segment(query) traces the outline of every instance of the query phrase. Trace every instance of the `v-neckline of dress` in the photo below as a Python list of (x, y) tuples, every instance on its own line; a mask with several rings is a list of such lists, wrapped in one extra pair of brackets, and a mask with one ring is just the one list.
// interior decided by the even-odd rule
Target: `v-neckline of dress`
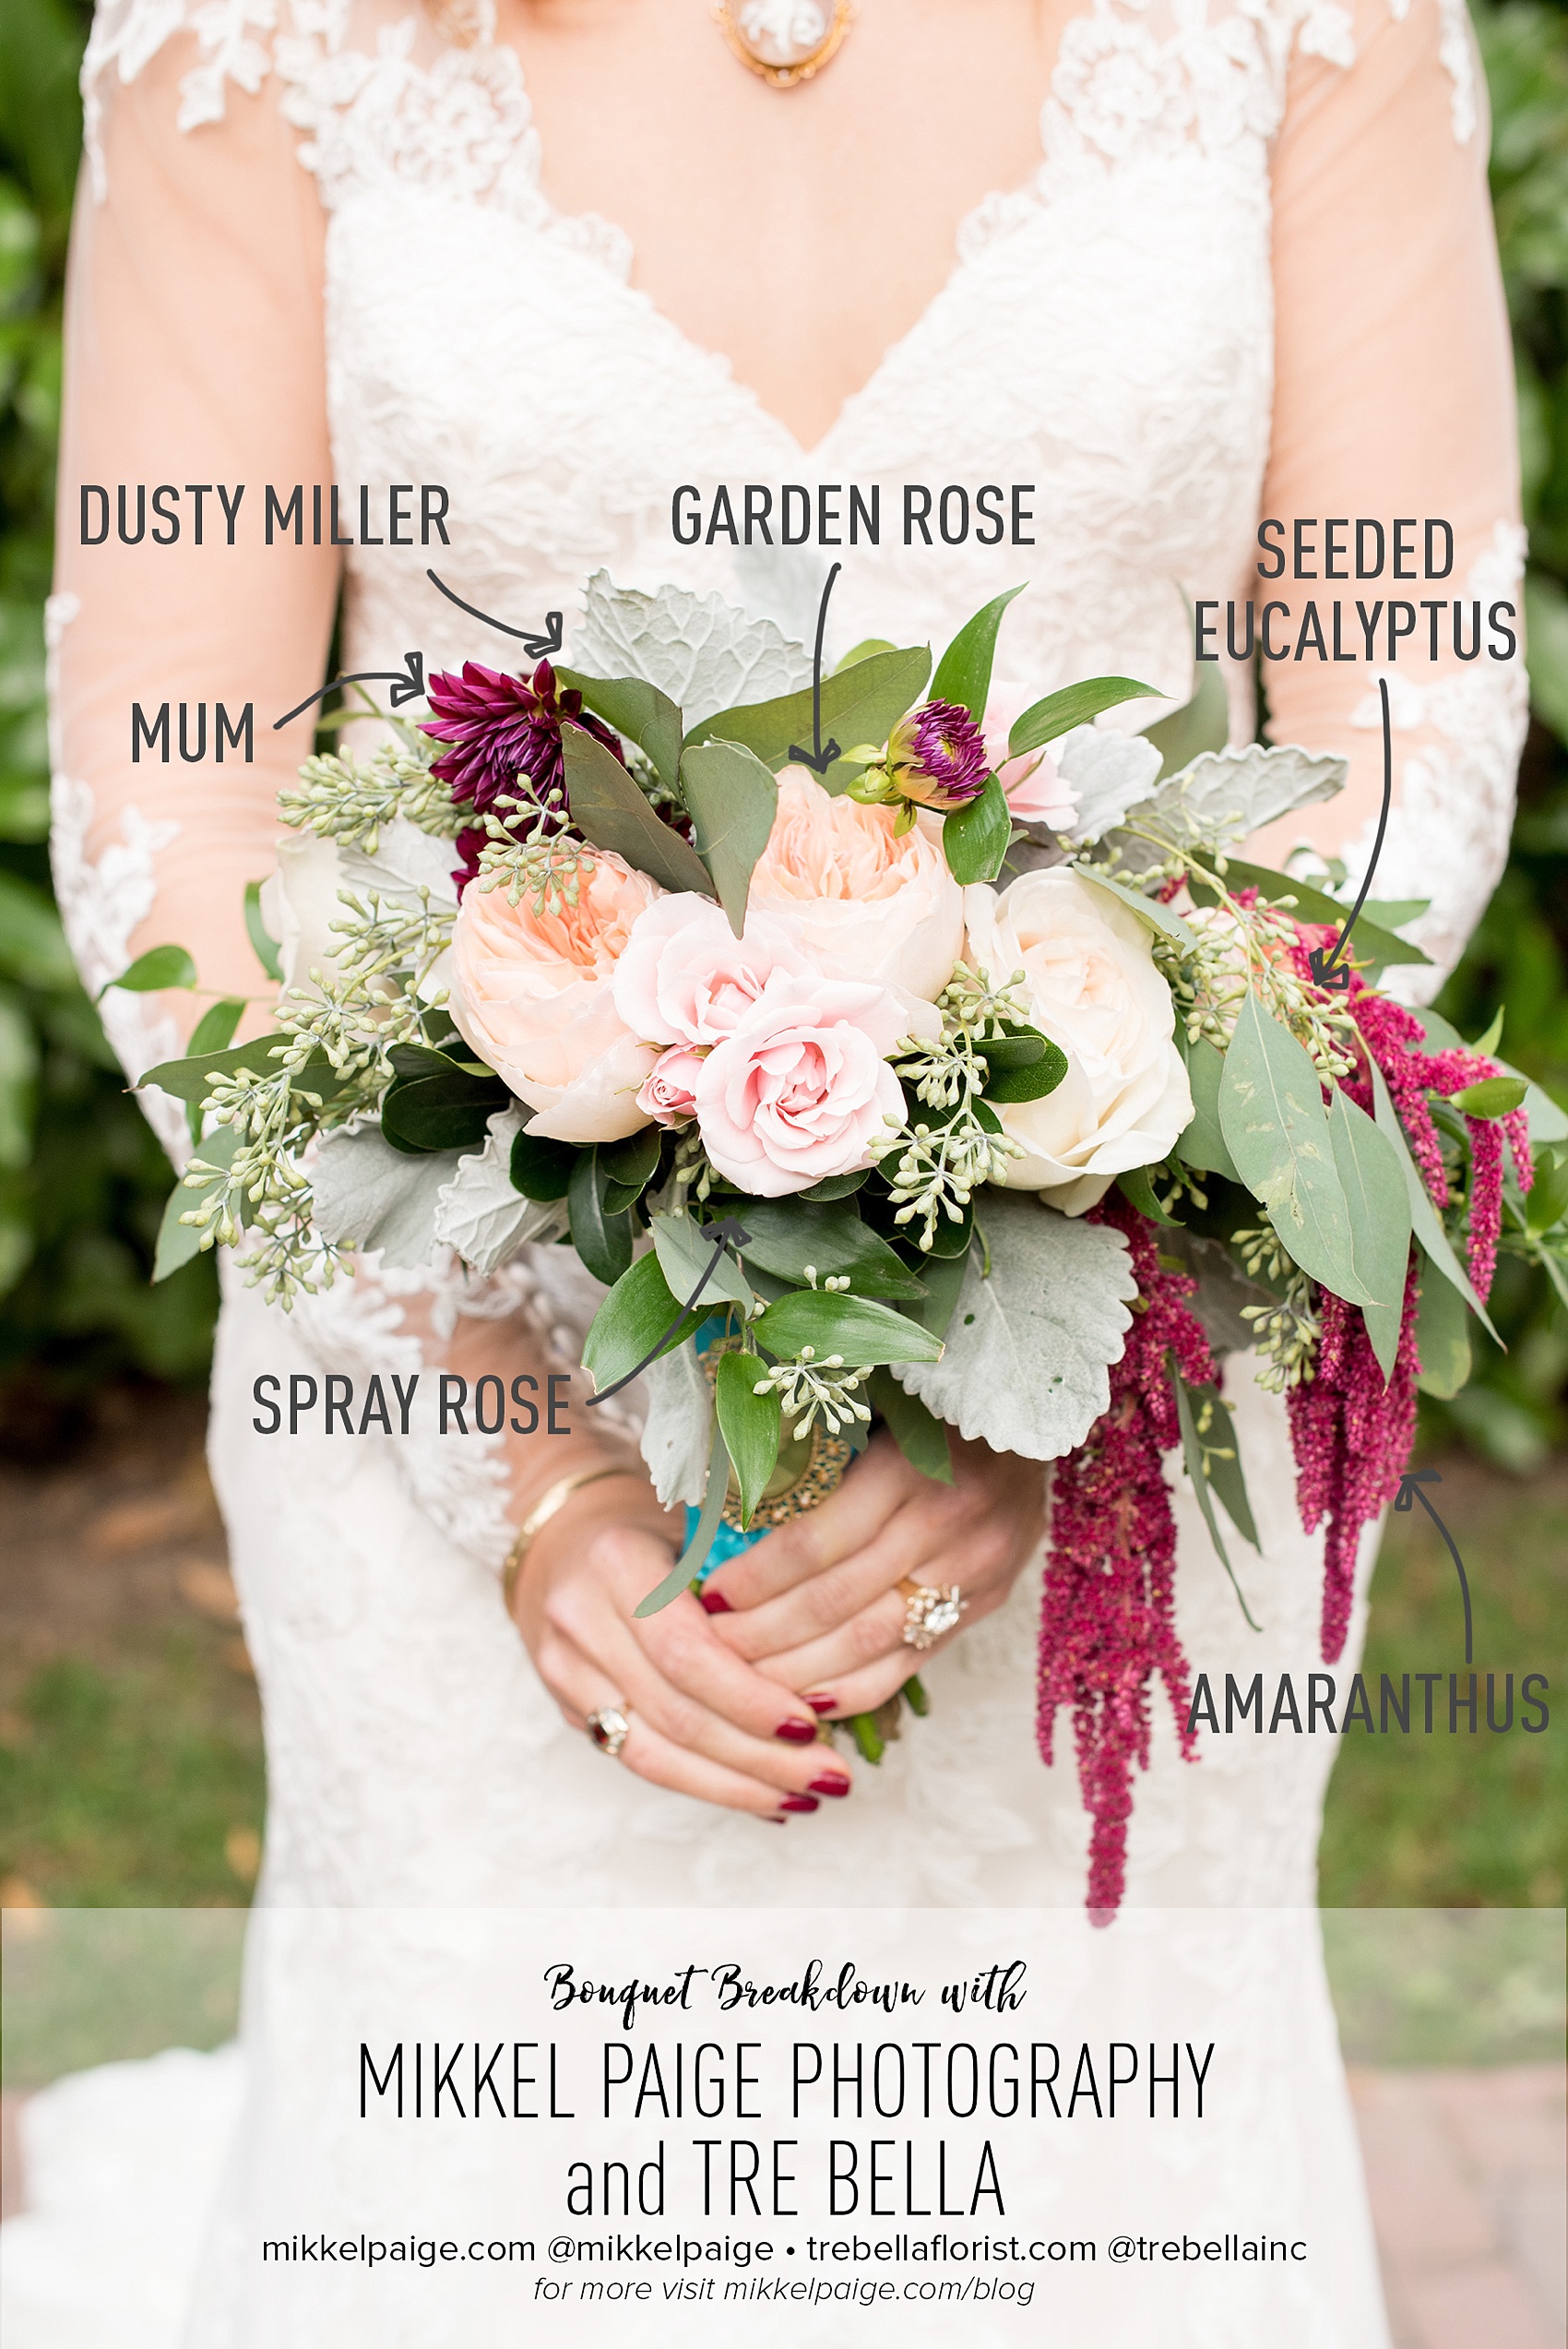
[[(558, 205), (544, 187), (544, 146), (533, 112), (524, 59), (516, 46), (487, 30), (481, 44), (506, 56), (515, 74), (534, 136), (534, 188), (553, 226), (606, 232), (625, 256), (626, 275), (616, 279), (625, 295), (639, 304), (687, 353), (706, 364), (719, 368), (760, 424), (785, 443), (792, 458), (810, 469), (819, 463), (849, 418), (869, 399), (907, 347), (926, 329), (971, 264), (963, 245), (970, 225), (993, 210), (1016, 211), (1036, 194), (1047, 156), (1041, 137), (1039, 158), (1028, 180), (1015, 190), (989, 189), (961, 215), (953, 231), (951, 261), (946, 273), (908, 326), (888, 343), (861, 382), (845, 396), (821, 436), (808, 446), (749, 381), (739, 374), (730, 354), (699, 340), (648, 291), (629, 280), (639, 247), (620, 223), (597, 211), (568, 212)], [(1072, 7), (1062, 22), (1055, 53), (1042, 91), (1037, 120), (1042, 120), (1064, 47), (1073, 29), (1094, 14), (1091, 5)]]

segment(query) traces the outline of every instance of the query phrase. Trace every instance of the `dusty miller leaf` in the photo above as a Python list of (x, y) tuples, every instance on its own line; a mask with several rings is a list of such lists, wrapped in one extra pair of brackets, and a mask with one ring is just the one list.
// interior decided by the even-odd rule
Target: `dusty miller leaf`
[(647, 1412), (641, 1436), (641, 1450), (661, 1505), (699, 1504), (704, 1496), (712, 1439), (713, 1392), (693, 1344), (686, 1342), (648, 1365), (640, 1379), (647, 1396)]
[(1161, 757), (1158, 747), (1141, 735), (1125, 735), (1082, 724), (1053, 744), (1051, 754), (1060, 775), (1075, 793), (1075, 811), (1072, 823), (1063, 828), (1062, 837), (1078, 845), (1091, 843), (1121, 822), (1132, 808), (1149, 798), (1160, 771)]
[(966, 1437), (1035, 1460), (1055, 1459), (1077, 1447), (1110, 1402), (1108, 1365), (1120, 1358), (1136, 1290), (1123, 1240), (1106, 1227), (1065, 1218), (1029, 1195), (987, 1187), (979, 1195), (975, 1215), (990, 1252), (990, 1278), (983, 1277), (984, 1250), (972, 1246), (941, 1361), (896, 1368), (897, 1382)]
[(1242, 838), (1301, 806), (1335, 796), (1343, 787), (1348, 770), (1346, 760), (1331, 756), (1313, 756), (1295, 746), (1254, 745), (1203, 754), (1180, 775), (1161, 786), (1144, 812), (1153, 822), (1184, 823), (1200, 841), (1221, 847)]
[(513, 1186), (510, 1177), (511, 1145), (522, 1124), (522, 1113), (513, 1109), (495, 1113), (488, 1120), (488, 1138), (481, 1152), (461, 1156), (451, 1177), (441, 1186), (434, 1223), (434, 1238), (453, 1246), (476, 1273), (487, 1277), (528, 1242), (555, 1235), (565, 1226), (564, 1201), (540, 1202), (529, 1199)]
[(812, 683), (813, 659), (803, 645), (792, 641), (769, 619), (755, 619), (715, 594), (704, 598), (668, 585), (651, 595), (617, 587), (603, 569), (588, 581), (585, 619), (573, 637), (573, 666), (606, 677), (635, 675), (658, 687), (681, 708), (688, 730), (720, 709), (798, 691)]
[(380, 1252), (387, 1265), (416, 1270), (428, 1263), (436, 1243), (434, 1224), (439, 1192), (457, 1169), (459, 1152), (451, 1151), (409, 1155), (393, 1149), (374, 1124), (350, 1131), (335, 1131), (322, 1139), (311, 1174), (315, 1226), (326, 1241)]

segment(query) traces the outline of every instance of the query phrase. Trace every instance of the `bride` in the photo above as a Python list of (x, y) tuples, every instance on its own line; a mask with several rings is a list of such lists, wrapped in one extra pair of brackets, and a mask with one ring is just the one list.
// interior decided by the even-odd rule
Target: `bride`
[[(56, 597), (56, 877), (73, 948), (94, 992), (153, 943), (188, 947), (205, 988), (255, 997), (246, 1034), (269, 1025), (243, 901), (276, 858), (275, 794), (310, 747), (310, 717), (271, 723), (333, 666), (517, 664), (516, 632), (579, 614), (588, 575), (712, 592), (808, 637), (827, 563), (841, 560), (828, 657), (872, 635), (941, 641), (986, 599), (1020, 582), (999, 662), (1038, 690), (1111, 670), (1191, 695), (1191, 602), (1411, 596), (1391, 574), (1326, 586), (1325, 524), (1441, 519), (1453, 536), (1452, 593), (1507, 599), (1519, 575), (1510, 366), (1487, 197), (1484, 95), (1461, 0), (860, 0), (840, 44), (797, 87), (755, 69), (822, 37), (824, 10), (631, 0), (101, 0), (86, 64), (88, 151), (73, 256)], [(263, 1910), (483, 1907), (1050, 1908), (1080, 1901), (1086, 1833), (1070, 1762), (1045, 1771), (1033, 1745), (1033, 1651), (1044, 1497), (1039, 1468), (968, 1445), (952, 1491), (925, 1484), (880, 1437), (835, 1496), (647, 1623), (633, 1619), (676, 1538), (640, 1470), (634, 1417), (604, 1431), (576, 1404), (528, 1436), (261, 1434), (254, 1382), (438, 1366), (474, 1378), (570, 1372), (595, 1301), (561, 1250), (537, 1249), (478, 1291), (377, 1264), (285, 1318), (229, 1277), (214, 1378), (211, 1455), (267, 1715), (270, 1793)], [(1415, 931), (1442, 978), (1502, 871), (1525, 701), (1521, 667), (1431, 659), (1423, 623), (1391, 665), (1397, 786), (1378, 894), (1431, 900)], [(1232, 1737), (1185, 1768), (1165, 1723), (1131, 1825), (1127, 1901), (1134, 1909), (1310, 1909), (1327, 1742)], [(1229, 1371), (1262, 1540), (1248, 1632), (1183, 1494), (1177, 1614), (1186, 1651), (1211, 1675), (1314, 1666), (1318, 1547), (1299, 1530), (1282, 1410), (1234, 1356)], [(1270, 2324), (1285, 2342), (1385, 2340), (1332, 2027), (1314, 1955), (1308, 2005), (1258, 2038), (1333, 2167), (1334, 2272)], [(1365, 861), (1382, 779), (1374, 670), (1307, 652), (1262, 664), (1272, 735), (1348, 758), (1349, 788), (1264, 843)], [(817, 522), (880, 485), (880, 544), (683, 543), (671, 510), (711, 516), (718, 484), (802, 487)], [(904, 1579), (962, 1585), (964, 1618), (922, 1667), (932, 1708), (870, 1770), (817, 1724), (879, 1705), (908, 1677)], [(178, 1049), (191, 999), (110, 992), (105, 1018), (133, 1075)], [(905, 520), (996, 483), (1004, 543)], [(254, 709), (254, 757), (189, 755), (199, 711)], [(240, 2285), (209, 2269), (202, 2341), (243, 2336)], [(1233, 740), (1253, 735), (1253, 668), (1229, 661)], [(188, 1145), (178, 1103), (142, 1095), (174, 1156)], [(584, 1732), (607, 1706), (631, 1724), (612, 1756)], [(165, 702), (181, 726), (166, 760), (145, 739)], [(254, 2033), (267, 2006), (263, 1934), (251, 1983)], [(427, 572), (514, 634), (457, 613)], [(1258, 547), (1272, 517), (1286, 574)]]

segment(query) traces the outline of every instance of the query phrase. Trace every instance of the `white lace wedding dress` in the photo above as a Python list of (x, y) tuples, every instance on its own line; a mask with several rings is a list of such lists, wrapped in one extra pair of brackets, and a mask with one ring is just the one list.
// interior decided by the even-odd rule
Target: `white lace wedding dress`
[[(389, 483), (444, 485), (451, 545), (350, 548), (343, 668), (513, 661), (508, 640), (459, 615), (425, 579), (431, 564), (473, 605), (525, 627), (578, 609), (587, 575), (718, 591), (803, 630), (827, 555), (786, 564), (671, 540), (671, 495), (681, 483), (883, 484), (884, 544), (847, 551), (832, 612), (838, 650), (868, 635), (938, 643), (988, 596), (1029, 578), (1007, 619), (1004, 666), (1039, 689), (1110, 669), (1191, 691), (1188, 597), (1391, 593), (1256, 583), (1258, 517), (1444, 517), (1458, 548), (1449, 594), (1509, 599), (1519, 575), (1506, 341), (1486, 202), (1482, 99), (1462, 0), (1090, 0), (1068, 19), (1042, 113), (1039, 172), (965, 221), (948, 282), (810, 452), (647, 297), (621, 232), (551, 206), (518, 56), (488, 35), (445, 44), (406, 0), (103, 0), (88, 61), (89, 160), (71, 302), (76, 348), (63, 469), (55, 859), (71, 943), (93, 990), (159, 939), (191, 945), (208, 984), (251, 987), (233, 908), (269, 861), (273, 793), (299, 748), (268, 727), (319, 670), (333, 584), (313, 547), (262, 542), (263, 487), (314, 483), (343, 483), (343, 524), (385, 536)], [(255, 1375), (416, 1367), (401, 1305), (416, 1281), (374, 1271), (284, 1318), (232, 1283), (215, 1370), (211, 1455), (267, 1715), (270, 1795), (262, 1900), (269, 1908), (1063, 1906), (1082, 1901), (1087, 1836), (1069, 1749), (1046, 1771), (1031, 1730), (1039, 1572), (930, 1671), (932, 1713), (838, 1805), (781, 1835), (641, 1784), (563, 1726), (501, 1608), (496, 1572), (508, 1535), (480, 1439), (259, 1440), (251, 1428)], [(1440, 968), (1453, 961), (1503, 867), (1526, 691), (1519, 663), (1423, 659), (1424, 627), (1394, 665), (1397, 797), (1377, 893), (1432, 900), (1417, 933)], [(1130, 1831), (1129, 1909), (1309, 1911), (1331, 1738), (1235, 1735), (1183, 1767), (1163, 1717)], [(1295, 2120), (1259, 2138), (1258, 2163), (1318, 2161), (1332, 2251), (1289, 2301), (1229, 2319), (1172, 2300), (1164, 2340), (1378, 2345), (1385, 2337), (1348, 2114), (1311, 1922), (1295, 1996), (1248, 2004), (1252, 2066)], [(1301, 1675), (1317, 1663), (1318, 1545), (1299, 1531), (1282, 1412), (1231, 1366), (1263, 1554), (1242, 1571), (1263, 1636), (1249, 1633), (1184, 1493), (1177, 1604), (1195, 1668)], [(1365, 856), (1380, 768), (1372, 670), (1302, 662), (1268, 673), (1275, 736), (1348, 754), (1355, 780), (1319, 840)], [(211, 497), (204, 547), (77, 546), (76, 485), (187, 481), (248, 484), (232, 545)], [(900, 544), (902, 483), (1032, 483), (1033, 548)], [(126, 764), (126, 702), (255, 701), (257, 765)], [(191, 2343), (315, 2341), (311, 2319), (285, 2297), (263, 2324), (244, 2258), (244, 2169), (206, 2271)], [(36, 2280), (72, 2241), (65, 2204), (34, 2216), (12, 2262), (13, 2349), (78, 2339)], [(535, 1306), (571, 1361), (591, 1302), (545, 1251), (485, 1299), (436, 1298), (436, 1313)], [(105, 1016), (133, 1070), (175, 1048), (159, 999), (112, 994)], [(253, 1955), (252, 2025), (261, 2055), (279, 1990), (267, 1934)], [(115, 2297), (103, 2341), (173, 2341)], [(1228, 671), (1239, 735), (1253, 725), (1247, 673)], [(1213, 1940), (1214, 1979), (1230, 1980), (1235, 1919)], [(154, 1097), (151, 1112), (177, 1150), (184, 1113)], [(446, 2339), (432, 2300), (407, 2337)]]

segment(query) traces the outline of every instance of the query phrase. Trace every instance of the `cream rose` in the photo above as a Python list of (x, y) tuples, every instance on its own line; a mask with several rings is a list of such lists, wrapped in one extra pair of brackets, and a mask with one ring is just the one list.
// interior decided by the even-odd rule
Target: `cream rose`
[(778, 978), (767, 986), (749, 1017), (703, 1058), (695, 1081), (695, 1104), (704, 1146), (718, 1170), (754, 1196), (779, 1197), (870, 1163), (888, 1121), (901, 1122), (905, 1108), (901, 1086), (885, 1056), (905, 1030), (902, 1008), (891, 990), (852, 982)]
[(633, 1034), (616, 1010), (612, 981), (636, 918), (660, 893), (657, 884), (609, 852), (581, 857), (577, 905), (536, 915), (527, 894), (513, 907), (505, 888), (468, 888), (457, 917), (452, 947), (451, 1013), (463, 1037), (535, 1113), (530, 1132), (583, 1145), (620, 1139), (650, 1122), (636, 1096), (658, 1056), (656, 1047)]
[(997, 1106), (1005, 1131), (1027, 1153), (1008, 1165), (1006, 1186), (1037, 1190), (1067, 1215), (1079, 1215), (1099, 1201), (1118, 1174), (1162, 1159), (1191, 1119), (1194, 1108), (1185, 1066), (1174, 1043), (1174, 1009), (1169, 989), (1153, 961), (1147, 931), (1132, 912), (1072, 872), (1058, 868), (1026, 874), (1000, 894), (982, 885), (965, 890), (969, 961), (1001, 985), (1021, 968), (1031, 1018), (1068, 1055), (1068, 1072), (1053, 1093), (1035, 1102)]
[(902, 838), (894, 836), (897, 809), (831, 796), (804, 769), (792, 766), (778, 776), (778, 808), (768, 844), (754, 871), (748, 908), (776, 923), (816, 971), (893, 988), (912, 1000), (935, 1001), (960, 954), (963, 931), (962, 891), (944, 863), (939, 820), (923, 814)]

